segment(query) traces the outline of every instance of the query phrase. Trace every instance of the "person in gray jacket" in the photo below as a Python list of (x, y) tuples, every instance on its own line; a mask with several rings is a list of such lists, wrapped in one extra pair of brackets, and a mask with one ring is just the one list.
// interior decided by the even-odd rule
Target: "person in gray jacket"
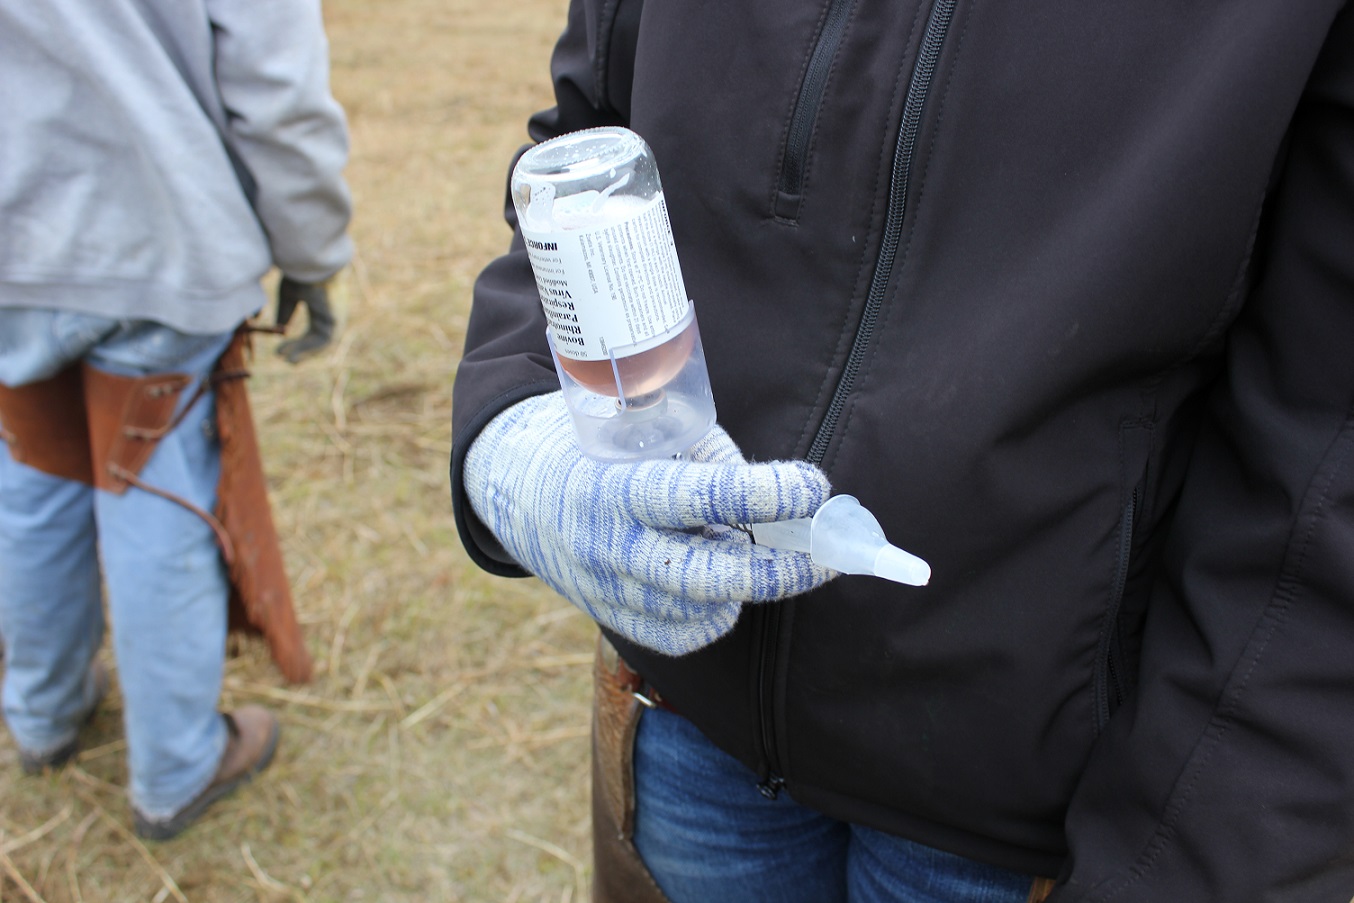
[(350, 259), (350, 196), (340, 173), (347, 157), (346, 121), (328, 86), (328, 48), (319, 0), (242, 4), (204, 0), (57, 0), (36, 4), (7, 1), (0, 3), (0, 193), (0, 436), (0, 629), (8, 647), (2, 711), (28, 773), (63, 765), (78, 751), (78, 734), (106, 690), (107, 674), (94, 660), (105, 630), (101, 591), (105, 589), (125, 709), (131, 800), (137, 834), (161, 840), (181, 832), (213, 802), (270, 763), (279, 735), (276, 717), (256, 705), (218, 713), (227, 625), (229, 539), (213, 516), (221, 473), (214, 372), (225, 348), (267, 301), (259, 280), (275, 266), (282, 272), (277, 319), (284, 322), (300, 303), (309, 307), (310, 331), (278, 349), (293, 362), (323, 346), (334, 326), (324, 285)]

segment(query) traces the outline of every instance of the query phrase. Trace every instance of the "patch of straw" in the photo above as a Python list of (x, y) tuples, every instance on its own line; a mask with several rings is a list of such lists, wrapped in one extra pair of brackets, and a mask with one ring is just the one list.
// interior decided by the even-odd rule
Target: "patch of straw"
[(158, 877), (165, 891), (181, 903), (188, 903), (187, 899), (163, 865), (156, 859), (143, 842), (111, 815), (107, 811), (90, 793), (76, 789), (77, 793), (113, 831), (134, 849), (140, 857)]
[(0, 844), (0, 854), (8, 854), (14, 852), (46, 835), (68, 819), (71, 815), (71, 807), (68, 805), (45, 823), (21, 836)]
[(240, 849), (241, 855), (247, 867), (257, 883), (265, 890), (277, 894), (283, 894), (302, 901), (305, 897), (298, 891), (268, 875), (255, 860), (248, 843), (242, 843)]
[(24, 895), (32, 903), (46, 903), (24, 877), (7, 854), (0, 852), (0, 866)]
[(581, 898), (584, 893), (584, 866), (578, 859), (556, 844), (531, 835), (513, 828), (509, 828), (504, 832), (508, 837), (538, 849), (558, 859), (573, 870), (575, 879), (575, 887)]

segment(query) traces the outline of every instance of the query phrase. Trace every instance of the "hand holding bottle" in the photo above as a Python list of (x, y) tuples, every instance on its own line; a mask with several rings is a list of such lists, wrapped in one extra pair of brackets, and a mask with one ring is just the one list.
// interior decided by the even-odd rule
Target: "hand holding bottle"
[(582, 454), (560, 392), (526, 399), (498, 415), (478, 436), (467, 453), (464, 471), (465, 492), (474, 511), (517, 562), (605, 626), (648, 648), (677, 656), (709, 644), (732, 629), (744, 602), (766, 602), (806, 592), (836, 576), (803, 554), (752, 544), (734, 525), (810, 517), (829, 496), (830, 487), (821, 470), (805, 462), (748, 463), (722, 428), (716, 427), (680, 460), (664, 459), (617, 463), (598, 461)]

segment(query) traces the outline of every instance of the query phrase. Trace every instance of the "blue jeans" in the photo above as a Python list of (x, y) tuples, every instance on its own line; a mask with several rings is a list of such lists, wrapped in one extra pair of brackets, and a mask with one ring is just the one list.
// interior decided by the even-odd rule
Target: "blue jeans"
[[(226, 731), (217, 710), (224, 663), (228, 578), (209, 525), (182, 506), (133, 487), (120, 496), (53, 476), (15, 462), (0, 442), (0, 633), (6, 641), (6, 672), (1, 700), (8, 727), (20, 748), (40, 756), (72, 741), (95, 700), (88, 669), (103, 639), (102, 575), (123, 697), (132, 804), (144, 815), (157, 821), (177, 813), (212, 781), (226, 743)], [(0, 383), (15, 387), (51, 376), (78, 360), (126, 377), (175, 372), (201, 377), (209, 372), (231, 335), (190, 336), (144, 321), (122, 321), (65, 312), (0, 308)], [(162, 439), (140, 475), (146, 484), (171, 492), (208, 511), (214, 509), (219, 465), (212, 392), (201, 396), (178, 426)], [(179, 396), (182, 405), (193, 396), (196, 382)]]
[(634, 843), (654, 878), (673, 903), (879, 903), (1025, 903), (1035, 877), (973, 861), (866, 828), (828, 818), (791, 800), (785, 792), (769, 801), (757, 790), (755, 774), (712, 744), (686, 719), (662, 710), (648, 710), (640, 720), (634, 755), (636, 802)]

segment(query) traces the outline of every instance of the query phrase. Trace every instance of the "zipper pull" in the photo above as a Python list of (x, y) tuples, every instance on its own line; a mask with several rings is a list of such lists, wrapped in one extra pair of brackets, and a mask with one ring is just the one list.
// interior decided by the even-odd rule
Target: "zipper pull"
[(777, 799), (780, 791), (785, 785), (785, 780), (778, 775), (770, 774), (765, 780), (757, 784), (757, 788), (761, 795), (768, 800), (773, 801)]

